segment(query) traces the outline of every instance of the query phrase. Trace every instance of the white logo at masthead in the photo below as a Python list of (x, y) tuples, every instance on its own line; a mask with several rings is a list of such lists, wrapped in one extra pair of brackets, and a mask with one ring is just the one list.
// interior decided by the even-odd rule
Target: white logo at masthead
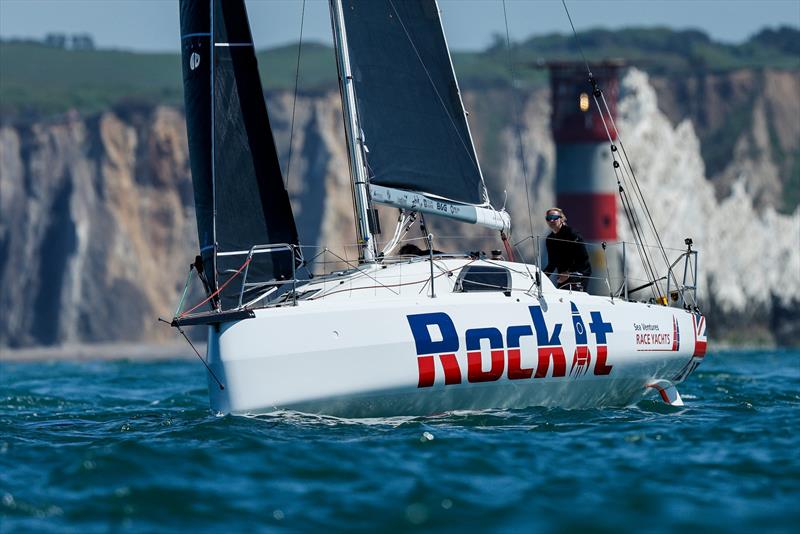
[(200, 56), (197, 52), (193, 52), (190, 57), (190, 68), (191, 70), (195, 70), (199, 65), (200, 61)]

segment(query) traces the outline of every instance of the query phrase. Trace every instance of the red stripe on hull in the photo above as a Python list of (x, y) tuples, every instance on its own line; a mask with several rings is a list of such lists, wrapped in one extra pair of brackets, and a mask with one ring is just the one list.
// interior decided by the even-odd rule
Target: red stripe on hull
[(429, 387), (433, 386), (435, 377), (434, 356), (422, 356), (417, 358), (418, 368), (418, 388)]
[(445, 375), (445, 385), (456, 384), (460, 384), (462, 379), (461, 370), (459, 366), (457, 358), (455, 354), (441, 354), (440, 359)]

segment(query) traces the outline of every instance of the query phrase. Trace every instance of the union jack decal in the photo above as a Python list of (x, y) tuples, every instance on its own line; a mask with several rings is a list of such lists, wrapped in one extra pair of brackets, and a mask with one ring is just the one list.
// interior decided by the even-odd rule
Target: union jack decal
[(679, 352), (680, 344), (680, 332), (678, 323), (675, 317), (673, 317), (673, 338), (672, 351)]
[(700, 314), (693, 314), (693, 318), (695, 337), (695, 347), (693, 355), (700, 358), (703, 358), (706, 352), (707, 347), (706, 324), (705, 317)]
[(677, 383), (683, 381), (696, 369), (703, 360), (707, 347), (706, 324), (705, 317), (700, 314), (692, 314), (695, 343), (694, 349), (692, 357), (672, 380)]

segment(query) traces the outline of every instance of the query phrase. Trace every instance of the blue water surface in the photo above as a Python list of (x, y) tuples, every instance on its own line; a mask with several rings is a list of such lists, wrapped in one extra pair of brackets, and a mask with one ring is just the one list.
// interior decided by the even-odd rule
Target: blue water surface
[(713, 352), (681, 388), (687, 406), (677, 409), (649, 399), (629, 408), (570, 411), (538, 408), (407, 418), (351, 420), (286, 413), (255, 418), (215, 416), (208, 409), (205, 374), (199, 362), (0, 363), (0, 531), (149, 532), (192, 531), (220, 532), (302, 530), (414, 531), (606, 531), (629, 530), (798, 531), (800, 524), (800, 442), (798, 423), (800, 400), (800, 351), (762, 351)]

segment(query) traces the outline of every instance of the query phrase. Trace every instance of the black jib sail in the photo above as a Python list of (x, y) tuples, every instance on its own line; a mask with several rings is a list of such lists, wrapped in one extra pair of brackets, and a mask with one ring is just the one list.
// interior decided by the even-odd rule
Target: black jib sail
[(484, 183), (472, 142), (439, 17), (437, 3), (433, 0), (408, 1), (402, 0), (343, 0), (343, 10), (360, 124), (363, 131), (370, 177), (370, 184), (425, 193), (463, 203), (482, 205), (488, 202)]
[[(202, 200), (203, 213), (198, 212), (198, 227), (202, 249), (212, 244), (217, 286), (221, 287), (240, 269), (247, 258), (247, 253), (254, 245), (283, 243), (297, 245), (298, 237), (288, 195), (284, 185), (261, 86), (244, 0), (181, 0), (187, 123), (190, 135), (190, 154), (196, 198)], [(247, 269), (247, 284), (291, 278), (294, 259), (293, 252), (255, 254)], [(222, 310), (238, 306), (243, 272), (220, 292), (220, 303)], [(203, 21), (210, 30), (211, 53), (194, 60), (188, 43), (203, 34)], [(209, 188), (211, 193), (211, 242), (206, 239), (209, 224), (207, 204)], [(204, 59), (211, 69), (192, 76)], [(193, 96), (203, 90), (210, 96), (204, 102)], [(209, 140), (192, 143), (193, 139), (202, 137)]]
[(211, 149), (211, 114), (210, 69), (211, 61), (210, 38), (210, 7), (209, 0), (181, 0), (180, 5), (180, 23), (182, 47), (182, 65), (186, 121), (199, 243), (205, 277), (212, 293), (216, 289), (214, 245), (213, 196)]

